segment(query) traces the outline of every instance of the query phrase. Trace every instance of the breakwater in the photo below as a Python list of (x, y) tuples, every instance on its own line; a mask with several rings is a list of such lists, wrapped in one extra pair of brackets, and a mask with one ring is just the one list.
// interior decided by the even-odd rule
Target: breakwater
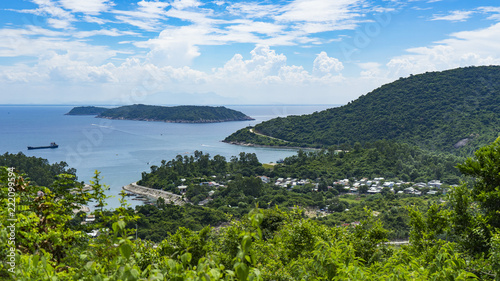
[(162, 198), (164, 199), (166, 204), (168, 204), (171, 202), (176, 205), (183, 205), (187, 203), (181, 199), (183, 198), (179, 195), (173, 194), (173, 193), (161, 190), (155, 189), (150, 188), (139, 185), (135, 182), (128, 185), (122, 187), (124, 190), (140, 195), (157, 199), (161, 197)]

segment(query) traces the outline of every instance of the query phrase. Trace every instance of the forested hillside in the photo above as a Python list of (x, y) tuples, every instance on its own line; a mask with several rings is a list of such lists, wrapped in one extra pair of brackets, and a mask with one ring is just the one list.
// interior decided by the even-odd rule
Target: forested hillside
[(283, 165), (279, 165), (274, 168), (273, 174), (285, 177), (316, 178), (330, 179), (332, 180), (344, 178), (383, 177), (389, 179), (397, 179), (416, 182), (427, 181), (438, 178), (448, 184), (459, 184), (460, 173), (455, 166), (465, 159), (452, 155), (443, 153), (439, 154), (430, 152), (411, 145), (382, 140), (363, 145), (358, 144), (350, 151), (336, 151), (332, 149), (313, 152), (300, 151), (297, 155), (286, 158)]
[(56, 178), (60, 174), (70, 174), (76, 177), (76, 169), (72, 168), (69, 168), (67, 163), (62, 161), (58, 163), (50, 164), (47, 159), (31, 156), (32, 157), (27, 156), (20, 152), (17, 154), (6, 153), (0, 156), (0, 166), (15, 167), (21, 173), (27, 174), (30, 181), (35, 185), (49, 186)]
[[(358, 146), (351, 152), (327, 150), (305, 152), (301, 151), (295, 156), (286, 158), (282, 164), (272, 165), (262, 165), (254, 154), (241, 153), (238, 157), (232, 157), (229, 162), (219, 154), (213, 157), (196, 150), (193, 156), (179, 156), (169, 161), (162, 161), (161, 166), (152, 166), (149, 173), (144, 172), (138, 184), (183, 195), (190, 203), (197, 204), (203, 201), (206, 208), (196, 211), (203, 216), (196, 216), (198, 222), (194, 222), (191, 217), (187, 216), (189, 222), (180, 214), (173, 216), (173, 210), (181, 207), (166, 205), (163, 211), (154, 212), (148, 208), (139, 208), (140, 213), (146, 210), (148, 215), (153, 214), (170, 218), (168, 223), (149, 217), (151, 230), (141, 228), (140, 237), (164, 237), (158, 229), (168, 229), (182, 225), (194, 230), (209, 224), (214, 225), (224, 221), (223, 217), (211, 211), (219, 211), (239, 219), (246, 214), (256, 205), (268, 207), (278, 206), (291, 208), (297, 206), (314, 210), (333, 217), (321, 221), (330, 225), (354, 222), (363, 217), (363, 207), (368, 206), (380, 213), (384, 227), (390, 231), (389, 238), (407, 239), (409, 231), (408, 226), (408, 215), (400, 206), (407, 206), (408, 198), (415, 198), (412, 204), (424, 207), (434, 200), (443, 199), (437, 195), (419, 197), (409, 194), (392, 194), (414, 185), (408, 182), (427, 182), (438, 178), (448, 185), (459, 183), (460, 173), (455, 166), (464, 159), (451, 155), (440, 155), (428, 152), (413, 146), (387, 141), (379, 141), (369, 145)], [(390, 187), (376, 195), (366, 195), (369, 186), (358, 194), (346, 195), (351, 192), (343, 186), (333, 184), (340, 179), (360, 179), (365, 177), (371, 179), (381, 176), (389, 181), (397, 181), (406, 183), (395, 186), (393, 191)], [(289, 185), (276, 185), (277, 178), (304, 179), (302, 183), (293, 186), (291, 179)], [(181, 211), (188, 213), (195, 210), (188, 205)], [(267, 184), (256, 176), (269, 176)], [(187, 191), (181, 194), (177, 186), (185, 186)], [(426, 186), (421, 192), (426, 193), (431, 189)], [(392, 212), (393, 207), (397, 208), (397, 213)], [(211, 221), (207, 218), (218, 218)]]
[[(396, 215), (403, 210), (408, 214), (407, 222), (410, 227), (408, 246), (392, 246), (387, 243), (388, 234), (375, 211), (365, 208), (363, 219), (355, 225), (330, 227), (305, 217), (302, 210), (276, 207), (254, 209), (247, 215), (223, 227), (216, 228), (206, 227), (197, 232), (181, 227), (158, 243), (134, 238), (135, 229), (142, 216), (151, 217), (157, 212), (170, 210), (164, 205), (159, 205), (157, 210), (142, 210), (139, 215), (127, 206), (122, 192), (122, 206), (111, 211), (95, 210), (96, 222), (82, 225), (75, 220), (73, 213), (74, 205), (105, 201), (106, 195), (98, 173), (91, 183), (91, 190), (83, 190), (71, 175), (61, 175), (51, 184), (60, 188), (54, 190), (25, 183), (14, 168), (0, 167), (1, 206), (0, 211), (0, 251), (5, 258), (0, 263), (0, 275), (1, 279), (32, 280), (470, 280), (497, 280), (500, 275), (500, 250), (498, 193), (500, 158), (500, 138), (494, 143), (481, 149), (459, 167), (463, 173), (474, 178), (474, 182), (451, 189), (446, 200), (430, 202), (423, 212), (415, 198), (407, 198), (406, 204), (389, 204), (394, 220), (402, 219)], [(9, 198), (15, 198), (16, 209), (8, 207)], [(374, 201), (366, 207), (382, 208), (380, 202)], [(86, 232), (99, 229), (97, 237), (90, 237)]]
[(462, 68), (439, 72), (430, 72), (403, 78), (383, 86), (343, 106), (308, 115), (277, 118), (255, 125), (255, 132), (278, 139), (267, 139), (263, 136), (253, 137), (247, 127), (226, 138), (225, 142), (277, 145), (324, 147), (344, 144), (352, 147), (356, 142), (367, 143), (385, 139), (408, 143), (430, 150), (460, 153), (469, 155), (479, 147), (493, 141), (499, 135), (500, 121), (500, 65)]
[[(95, 223), (81, 224), (81, 213), (74, 215), (75, 206), (96, 202), (105, 207), (105, 187), (97, 172), (89, 189), (83, 189), (73, 175), (61, 174), (51, 183), (52, 189), (27, 183), (13, 167), (0, 167), (0, 251), (5, 258), (0, 263), (0, 278), (20, 280), (470, 280), (498, 280), (500, 273), (500, 222), (497, 215), (500, 210), (498, 190), (500, 183), (500, 138), (493, 143), (475, 152), (475, 156), (458, 165), (461, 172), (473, 179), (462, 185), (450, 189), (446, 200), (433, 200), (425, 204), (418, 198), (409, 197), (399, 202), (375, 197), (367, 203), (360, 222), (343, 226), (336, 224), (340, 220), (347, 220), (348, 214), (341, 213), (336, 217), (325, 217), (322, 224), (306, 217), (301, 209), (263, 206), (256, 208), (240, 219), (218, 228), (208, 227), (195, 231), (182, 227), (157, 243), (133, 238), (138, 225), (142, 228), (155, 228), (147, 223), (165, 216), (175, 216), (177, 211), (190, 214), (204, 215), (200, 207), (186, 210), (163, 204), (135, 209), (127, 208), (122, 191), (121, 207), (111, 210), (94, 209)], [(389, 235), (381, 221), (391, 221), (409, 225), (409, 245), (393, 246), (387, 243)], [(255, 189), (246, 190), (244, 181), (242, 193), (254, 196)], [(390, 209), (389, 215), (381, 215), (373, 209)], [(205, 222), (225, 218), (209, 215), (204, 218)], [(93, 230), (97, 231), (96, 237), (86, 234)], [(406, 219), (398, 214), (407, 213)]]
[(109, 109), (108, 108), (91, 106), (82, 106), (80, 107), (75, 107), (72, 109), (67, 113), (64, 115), (97, 115)]
[(254, 120), (250, 117), (245, 115), (244, 113), (221, 106), (217, 107), (205, 106), (170, 106), (172, 107), (137, 104), (135, 105), (123, 106), (106, 110), (97, 116), (101, 118), (118, 119), (132, 120), (151, 121), (177, 122), (196, 123), (235, 121)]

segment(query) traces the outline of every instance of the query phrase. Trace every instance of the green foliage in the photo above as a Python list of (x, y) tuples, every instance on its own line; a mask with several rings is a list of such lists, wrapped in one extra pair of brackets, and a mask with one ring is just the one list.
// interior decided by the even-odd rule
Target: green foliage
[(281, 140), (278, 144), (287, 143), (291, 146), (300, 146), (323, 147), (336, 146), (341, 150), (344, 143), (348, 148), (354, 146), (356, 142), (369, 143), (384, 139), (416, 145), (422, 148), (442, 152), (450, 152), (468, 155), (477, 148), (494, 140), (498, 135), (498, 127), (500, 127), (500, 81), (500, 66), (482, 66), (462, 68), (439, 72), (433, 72), (402, 78), (377, 89), (344, 106), (301, 116), (279, 117), (256, 125), (253, 131), (263, 134), (258, 137), (253, 137), (248, 134), (248, 128), (243, 129), (228, 137), (226, 141), (271, 145), (271, 141), (267, 136)]
[(253, 120), (253, 119), (238, 111), (221, 106), (217, 107), (203, 106), (175, 106), (171, 107), (137, 104), (135, 105), (123, 106), (116, 108), (109, 109), (100, 113), (97, 117), (116, 119), (140, 120), (153, 121), (178, 122), (187, 122), (191, 123), (206, 122), (242, 121), (247, 120)]
[(473, 200), (478, 202), (480, 207), (485, 213), (486, 219), (491, 226), (496, 228), (500, 228), (500, 138), (499, 138), (491, 144), (482, 148), (475, 152), (475, 158), (468, 158), (463, 164), (459, 164), (458, 167), (463, 174), (471, 176), (475, 178), (474, 188), (472, 192)]
[(454, 166), (464, 159), (448, 154), (438, 154), (420, 149), (414, 146), (382, 140), (359, 147), (355, 152), (340, 152), (332, 149), (310, 152), (300, 151), (297, 155), (286, 158), (283, 165), (274, 166), (273, 174), (283, 177), (316, 178), (321, 177), (333, 181), (344, 178), (381, 177), (392, 179), (396, 178), (406, 181), (428, 181), (434, 179), (440, 179), (449, 184), (458, 184), (460, 173)]
[[(153, 188), (165, 190), (178, 193), (177, 186), (185, 183), (181, 179), (192, 178), (197, 178), (192, 184), (202, 185), (213, 180), (224, 181), (231, 179), (226, 177), (229, 172), (235, 177), (237, 174), (249, 176), (263, 173), (265, 170), (259, 162), (255, 153), (249, 153), (241, 152), (238, 157), (233, 156), (228, 163), (225, 157), (218, 155), (211, 158), (209, 154), (205, 154), (200, 151), (195, 151), (194, 155), (188, 156), (177, 155), (176, 158), (169, 161), (162, 160), (161, 166), (152, 166), (150, 173), (143, 173), (142, 178), (137, 184)], [(210, 190), (208, 187), (190, 186), (187, 191), (187, 195), (189, 199), (201, 194), (207, 195)]]
[(21, 173), (29, 175), (28, 179), (32, 184), (37, 185), (45, 186), (49, 187), (59, 174), (70, 174), (76, 177), (76, 169), (72, 168), (69, 168), (67, 163), (62, 161), (58, 163), (49, 164), (48, 160), (32, 156), (31, 157), (24, 155), (21, 151), (17, 154), (6, 153), (0, 156), (0, 166), (14, 167)]
[(409, 211), (411, 229), (410, 234), (410, 242), (414, 251), (421, 254), (423, 253), (428, 254), (423, 258), (429, 259), (433, 258), (437, 251), (439, 251), (444, 241), (438, 240), (438, 236), (443, 233), (448, 224), (449, 213), (445, 210), (441, 210), (437, 204), (432, 204), (425, 214), (420, 212), (414, 207), (408, 207), (408, 213)]
[[(149, 205), (137, 206), (135, 211), (139, 217), (137, 221), (138, 233), (138, 238), (149, 240), (156, 242), (160, 242), (168, 237), (170, 233), (175, 233), (181, 227), (194, 231), (200, 231), (206, 226), (214, 226), (222, 224), (228, 220), (228, 216), (220, 210), (195, 206), (188, 204), (181, 206), (170, 204), (165, 204), (157, 207)], [(130, 209), (129, 212), (133, 213), (134, 211)], [(135, 225), (130, 225), (130, 227), (135, 227)]]
[[(121, 194), (121, 206), (112, 212), (98, 211), (100, 218), (95, 226), (104, 231), (96, 238), (75, 240), (85, 234), (73, 231), (67, 227), (69, 219), (65, 208), (72, 208), (72, 202), (62, 200), (80, 200), (75, 197), (53, 196), (48, 188), (41, 204), (47, 208), (36, 209), (40, 201), (29, 200), (41, 187), (27, 185), (17, 174), (15, 178), (19, 206), (17, 226), (20, 230), (16, 237), (16, 265), (14, 274), (7, 272), (7, 263), (1, 262), (0, 273), (4, 279), (15, 276), (17, 280), (344, 280), (348, 279), (359, 280), (463, 280), (476, 277), (467, 271), (467, 263), (457, 253), (453, 245), (445, 242), (438, 243), (433, 256), (417, 251), (417, 246), (390, 249), (381, 243), (385, 240), (386, 232), (372, 215), (355, 228), (330, 228), (303, 217), (302, 211), (298, 209), (288, 212), (277, 208), (266, 210), (255, 209), (239, 221), (233, 221), (230, 226), (219, 229), (205, 228), (198, 232), (182, 228), (162, 241), (158, 246), (142, 240), (132, 240), (133, 229), (127, 227), (139, 218), (126, 207), (125, 193)], [(96, 200), (103, 197), (102, 191), (105, 187), (96, 172), (92, 191), (84, 191), (81, 197)], [(55, 189), (64, 193), (71, 177), (62, 176)], [(8, 171), (3, 167), (0, 182), (3, 190), (6, 186)], [(1, 250), (5, 251), (7, 234), (3, 224)], [(498, 233), (491, 244), (494, 249), (498, 248)], [(1, 222), (6, 221), (7, 215), (2, 207)], [(47, 228), (41, 230), (40, 225), (45, 219)], [(429, 220), (426, 224), (428, 232), (433, 226)], [(28, 233), (24, 230), (28, 223), (32, 231)], [(490, 258), (493, 262), (497, 254), (492, 254)], [(2, 205), (7, 201), (2, 197)]]
[[(500, 264), (500, 231), (494, 223), (495, 206), (483, 203), (496, 196), (496, 165), (499, 155), (496, 151), (499, 141), (476, 152), (476, 158), (467, 160), (460, 168), (476, 177), (475, 184), (468, 187), (465, 183), (451, 190), (447, 202), (437, 204), (423, 198), (397, 198), (381, 195), (366, 197), (364, 201), (357, 203), (342, 196), (334, 199), (348, 203), (351, 210), (339, 215), (347, 215), (363, 207), (364, 218), (357, 226), (331, 227), (306, 217), (300, 208), (283, 208), (255, 209), (226, 226), (216, 228), (206, 227), (197, 231), (181, 227), (156, 245), (148, 241), (133, 238), (135, 224), (150, 218), (156, 212), (151, 205), (136, 213), (126, 205), (125, 192), (121, 194), (121, 206), (113, 211), (97, 210), (98, 220), (93, 227), (101, 230), (101, 235), (91, 239), (83, 231), (74, 229), (72, 210), (94, 199), (104, 209), (105, 189), (97, 171), (90, 190), (84, 190), (72, 175), (59, 175), (49, 188), (28, 184), (21, 175), (4, 167), (0, 168), (0, 189), (15, 192), (16, 212), (15, 268), (9, 272), (11, 266), (4, 260), (0, 262), (0, 275), (1, 279), (14, 278), (18, 280), (479, 280), (498, 280)], [(387, 244), (388, 231), (384, 227), (387, 218), (384, 212), (371, 211), (369, 207), (386, 210), (393, 214), (403, 212), (405, 204), (410, 230), (410, 244), (398, 247)], [(10, 250), (7, 226), (9, 214), (7, 191), (0, 194), (0, 251), (4, 257)], [(246, 177), (235, 177), (233, 190), (246, 199), (260, 189), (249, 188), (263, 183)], [(301, 196), (311, 196), (312, 201), (333, 200), (333, 196), (325, 196), (320, 192), (314, 194), (289, 192)], [(173, 213), (199, 209), (170, 209), (168, 204), (161, 204), (162, 211)], [(283, 196), (283, 190), (263, 189), (263, 197), (272, 194)]]
[(489, 145), (482, 148), (475, 152), (474, 157), (469, 158), (457, 167), (465, 174), (471, 176), (472, 180), (451, 190), (449, 194), (450, 220), (449, 234), (451, 239), (457, 242), (460, 249), (471, 262), (471, 270), (482, 278), (499, 278), (498, 261), (498, 235), (500, 227), (500, 169), (500, 138)]

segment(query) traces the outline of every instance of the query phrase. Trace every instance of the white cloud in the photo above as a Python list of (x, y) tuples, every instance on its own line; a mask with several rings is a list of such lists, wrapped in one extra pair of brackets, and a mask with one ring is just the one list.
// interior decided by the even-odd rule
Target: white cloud
[(108, 11), (114, 4), (109, 0), (83, 0), (85, 1), (79, 0), (59, 0), (62, 6), (66, 9), (76, 13), (79, 12), (92, 15), (96, 15), (102, 12)]
[(302, 31), (308, 34), (328, 31), (354, 29), (362, 20), (363, 15), (359, 11), (361, 5), (365, 2), (362, 0), (342, 0), (334, 1), (312, 0), (295, 0), (282, 8), (281, 13), (273, 17), (279, 22), (291, 22), (295, 29)]
[(171, 4), (174, 8), (178, 9), (182, 9), (196, 7), (197, 7), (203, 4), (202, 3), (196, 0), (176, 0)]
[(313, 73), (320, 75), (323, 75), (334, 72), (340, 72), (344, 67), (342, 63), (337, 59), (332, 57), (328, 57), (327, 53), (323, 51), (319, 54), (318, 54), (313, 63)]
[(268, 4), (263, 4), (248, 2), (243, 2), (239, 3), (234, 3), (227, 7), (227, 9), (231, 15), (241, 17), (252, 19), (265, 18), (269, 18), (278, 14), (280, 10), (280, 6), (276, 5)]
[(115, 28), (111, 29), (90, 30), (88, 31), (80, 31), (72, 33), (72, 36), (76, 38), (83, 38), (101, 35), (102, 36), (110, 36), (112, 37), (129, 35), (127, 36), (139, 36), (139, 34), (135, 32), (127, 31), (121, 31)]
[(131, 11), (117, 10), (113, 10), (110, 12), (117, 14), (116, 19), (123, 23), (135, 26), (147, 31), (154, 31), (161, 30), (162, 26), (160, 24), (161, 20), (166, 19), (165, 10), (170, 4), (165, 2), (153, 1), (148, 1), (142, 0), (137, 3), (137, 9)]
[[(140, 102), (137, 97), (144, 98), (162, 92), (166, 103), (170, 94), (183, 93), (203, 93), (212, 92), (224, 97), (234, 98), (241, 102), (266, 103), (288, 102), (293, 103), (303, 100), (303, 93), (309, 92), (307, 101), (313, 102), (322, 96), (326, 90), (334, 85), (340, 90), (345, 80), (341, 75), (326, 74), (322, 76), (313, 75), (302, 66), (288, 65), (286, 56), (264, 45), (258, 45), (250, 53), (250, 58), (246, 59), (240, 54), (235, 55), (221, 67), (209, 72), (203, 72), (187, 67), (159, 66), (146, 59), (130, 58), (118, 65), (107, 63), (97, 64), (84, 55), (71, 52), (60, 54), (56, 52), (46, 52), (34, 66), (18, 65), (14, 68), (0, 67), (0, 80), (10, 87), (21, 84), (25, 86), (26, 91), (57, 84), (57, 88), (49, 87), (54, 96), (59, 96), (59, 102), (98, 100), (123, 103)], [(319, 55), (327, 63), (322, 67), (333, 72), (341, 69), (338, 63), (327, 56)], [(332, 94), (329, 98), (322, 98), (326, 102), (332, 102), (336, 96)], [(90, 92), (85, 95), (80, 95), (84, 88)], [(92, 85), (91, 89), (83, 85)]]
[(376, 62), (367, 62), (363, 63), (358, 63), (358, 65), (362, 70), (360, 74), (361, 77), (366, 78), (370, 78), (379, 77), (382, 75), (381, 64)]
[(451, 11), (450, 14), (446, 15), (433, 15), (432, 19), (430, 20), (435, 21), (440, 20), (447, 21), (462, 22), (470, 18), (470, 16), (475, 12), (473, 11)]
[(101, 18), (88, 15), (85, 15), (83, 18), (84, 21), (91, 23), (96, 23), (100, 25), (102, 25), (106, 23), (111, 22), (109, 20)]
[[(69, 12), (60, 7), (57, 3), (53, 2), (50, 0), (30, 0), (39, 7), (35, 9), (23, 9), (19, 10), (13, 9), (7, 9), (10, 11), (15, 11), (13, 12), (32, 14), (37, 16), (44, 17), (48, 16), (47, 22), (52, 28), (61, 29), (70, 29), (72, 22), (76, 21), (76, 18)], [(39, 24), (38, 19), (33, 19), (33, 22), (29, 23), (32, 25)]]
[(49, 18), (48, 20), (47, 18), (47, 23), (53, 27), (53, 28), (60, 29), (72, 29), (72, 26), (71, 21), (67, 20), (68, 19), (63, 19)]
[(487, 14), (491, 14), (487, 19), (491, 20), (500, 21), (500, 7), (497, 7), (488, 6), (484, 7), (481, 7), (477, 8), (477, 10), (483, 13)]
[(422, 73), (426, 71), (442, 70), (459, 67), (475, 65), (485, 65), (500, 64), (500, 55), (498, 51), (500, 47), (500, 22), (487, 28), (470, 31), (457, 32), (450, 35), (450, 38), (436, 42), (431, 46), (412, 48), (407, 50), (409, 54), (396, 57), (390, 60), (387, 65), (393, 77), (404, 76), (404, 75)]
[(107, 47), (91, 45), (83, 41), (71, 40), (69, 34), (64, 32), (49, 30), (33, 26), (29, 26), (25, 29), (0, 29), (0, 37), (3, 37), (0, 41), (0, 57), (13, 57), (26, 56), (38, 58), (55, 53), (65, 53), (70, 54), (73, 60), (80, 60), (95, 64), (99, 64), (108, 59), (116, 55), (116, 51), (111, 50)]
[[(137, 47), (144, 48), (149, 48), (151, 51), (147, 54), (150, 61), (162, 66), (170, 65), (175, 66), (189, 65), (195, 57), (200, 56), (199, 49), (196, 45), (203, 42), (209, 43), (210, 39), (208, 35), (211, 32), (205, 26), (181, 26), (163, 30), (157, 38), (148, 40), (143, 42), (138, 42), (134, 43)], [(216, 44), (212, 42), (211, 44)]]

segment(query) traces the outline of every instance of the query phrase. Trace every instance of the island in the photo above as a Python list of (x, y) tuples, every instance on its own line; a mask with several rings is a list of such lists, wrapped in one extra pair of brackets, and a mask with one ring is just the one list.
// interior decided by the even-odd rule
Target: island
[(64, 115), (98, 115), (107, 110), (108, 110), (108, 108), (92, 106), (78, 106), (80, 107), (75, 107), (72, 109), (67, 113)]
[(106, 110), (97, 115), (96, 117), (101, 118), (123, 120), (156, 121), (179, 123), (209, 123), (233, 121), (242, 121), (255, 120), (241, 112), (227, 108), (223, 106), (219, 106), (215, 107), (211, 106), (158, 106), (139, 104), (123, 106)]

